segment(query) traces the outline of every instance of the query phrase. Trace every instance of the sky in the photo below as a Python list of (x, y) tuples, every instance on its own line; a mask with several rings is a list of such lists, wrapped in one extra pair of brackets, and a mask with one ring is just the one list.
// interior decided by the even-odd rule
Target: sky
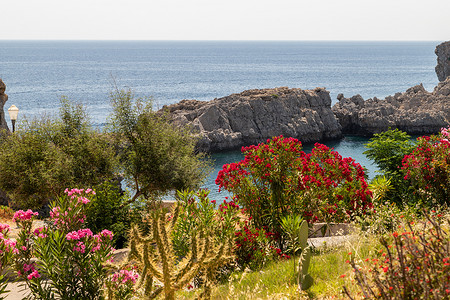
[(0, 40), (27, 40), (31, 39), (58, 40), (424, 40), (437, 41), (450, 40), (450, 0), (256, 0), (75, 0), (0, 0)]

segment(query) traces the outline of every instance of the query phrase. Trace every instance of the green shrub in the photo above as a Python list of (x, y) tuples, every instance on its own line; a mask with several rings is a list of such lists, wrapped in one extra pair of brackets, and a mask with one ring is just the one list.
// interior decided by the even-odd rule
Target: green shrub
[(132, 223), (140, 223), (142, 217), (139, 208), (132, 208), (129, 206), (124, 205), (128, 199), (117, 184), (117, 183), (106, 182), (94, 188), (96, 195), (91, 197), (91, 201), (86, 210), (86, 225), (94, 232), (99, 232), (105, 229), (111, 230), (114, 234), (113, 244), (116, 249), (120, 249), (126, 246), (128, 239), (128, 233)]
[(136, 193), (129, 202), (135, 201), (139, 196), (147, 200), (155, 199), (155, 197), (179, 190), (188, 189), (194, 190), (199, 187), (210, 169), (210, 162), (205, 159), (205, 155), (196, 151), (195, 147), (197, 140), (188, 129), (171, 123), (170, 115), (164, 113), (154, 112), (151, 99), (135, 98), (131, 91), (118, 90), (110, 95), (113, 111), (111, 118), (111, 128), (116, 144), (120, 146), (119, 157), (127, 186)]
[(364, 146), (369, 149), (363, 153), (369, 158), (373, 160), (381, 170), (382, 174), (390, 180), (393, 188), (388, 191), (387, 198), (389, 199), (398, 205), (402, 206), (408, 188), (404, 180), (400, 169), (402, 165), (403, 157), (413, 151), (415, 143), (411, 139), (411, 137), (404, 132), (396, 129), (373, 135), (369, 143)]
[(0, 140), (0, 161), (5, 162), (0, 164), (0, 189), (5, 191), (12, 201), (10, 205), (14, 208), (28, 208), (39, 209), (51, 199), (55, 199), (68, 186), (89, 187), (113, 178), (116, 164), (114, 150), (108, 139), (93, 129), (82, 106), (70, 103), (66, 98), (62, 98), (59, 118), (50, 118), (44, 117), (31, 121), (25, 120), (15, 134), (3, 136)]

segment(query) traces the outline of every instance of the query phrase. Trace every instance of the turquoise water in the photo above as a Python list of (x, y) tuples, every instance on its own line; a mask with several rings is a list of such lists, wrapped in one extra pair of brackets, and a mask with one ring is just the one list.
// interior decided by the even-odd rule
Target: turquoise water
[[(366, 138), (354, 136), (346, 136), (343, 140), (337, 141), (325, 142), (324, 144), (340, 153), (344, 157), (352, 157), (357, 162), (367, 169), (367, 173), (370, 179), (376, 175), (377, 169), (376, 165), (363, 154), (365, 150), (364, 146), (369, 140)], [(212, 199), (222, 200), (225, 196), (229, 196), (229, 194), (225, 192), (218, 193), (218, 186), (216, 186), (214, 182), (218, 173), (222, 168), (223, 165), (231, 162), (237, 162), (243, 159), (244, 157), (240, 151), (229, 151), (220, 153), (212, 154), (211, 157), (214, 161), (214, 169), (208, 177), (205, 187), (210, 190), (210, 195)], [(308, 153), (309, 153), (315, 145), (304, 145), (303, 150)]]
[[(338, 92), (348, 97), (360, 93), (364, 98), (375, 97), (382, 98), (402, 91), (421, 82), (427, 90), (432, 90), (438, 81), (434, 71), (436, 60), (434, 49), (439, 42), (256, 42), (140, 41), (0, 41), (0, 76), (6, 84), (9, 97), (6, 108), (13, 104), (20, 108), (19, 120), (25, 116), (29, 118), (57, 112), (60, 97), (64, 95), (87, 106), (93, 124), (99, 128), (103, 127), (111, 110), (108, 97), (115, 81), (119, 87), (129, 87), (139, 96), (153, 96), (156, 108), (185, 99), (210, 100), (248, 89), (287, 86), (293, 88), (312, 89), (318, 86), (328, 88), (334, 103)], [(350, 156), (369, 170), (369, 176), (373, 177), (375, 168), (363, 154), (365, 139), (347, 136), (343, 141), (326, 143), (337, 150), (344, 157)], [(205, 185), (213, 192), (212, 197), (219, 199), (224, 196), (217, 195), (214, 180), (223, 164), (242, 159), (240, 152), (228, 152), (211, 155), (216, 162), (214, 171)]]

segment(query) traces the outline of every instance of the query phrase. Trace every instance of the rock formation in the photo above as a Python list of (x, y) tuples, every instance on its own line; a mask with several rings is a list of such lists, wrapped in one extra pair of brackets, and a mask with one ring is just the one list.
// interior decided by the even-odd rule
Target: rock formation
[(252, 90), (209, 101), (185, 100), (169, 106), (165, 106), (161, 109), (169, 111), (175, 123), (182, 125), (189, 125), (202, 137), (198, 145), (201, 150), (211, 152), (238, 148), (245, 145), (256, 144), (274, 136), (283, 135), (298, 138), (304, 143), (337, 138), (341, 138), (341, 128), (331, 109), (331, 99), (328, 91), (322, 88), (317, 88), (313, 90), (291, 89), (284, 87), (272, 89)]
[[(7, 94), (5, 94), (6, 86), (2, 80), (1, 78), (0, 81), (0, 136), (3, 134), (4, 130), (9, 131), (6, 121), (5, 116), (4, 110), (4, 106), (8, 98)], [(6, 193), (1, 190), (0, 191), (0, 205), (7, 205), (9, 200), (6, 194)]]
[(1, 135), (3, 130), (5, 130), (9, 131), (6, 121), (5, 116), (4, 110), (4, 106), (8, 98), (7, 94), (5, 94), (6, 86), (4, 82), (0, 78), (0, 137)]
[(435, 52), (437, 56), (437, 65), (435, 68), (436, 73), (438, 77), (439, 81), (443, 81), (448, 77), (450, 76), (450, 41), (449, 41), (442, 43), (436, 47)]
[(359, 95), (354, 96), (350, 98), (346, 98), (341, 95), (337, 96), (339, 101), (332, 109), (340, 123), (344, 134), (350, 134), (369, 135), (387, 130), (397, 128), (412, 134), (426, 134), (439, 132), (440, 128), (449, 126), (450, 122), (450, 76), (444, 81), (439, 83), (431, 93), (426, 91), (422, 85), (418, 85), (410, 88), (404, 93), (398, 93), (393, 96), (389, 96), (382, 100), (376, 98), (365, 100)]

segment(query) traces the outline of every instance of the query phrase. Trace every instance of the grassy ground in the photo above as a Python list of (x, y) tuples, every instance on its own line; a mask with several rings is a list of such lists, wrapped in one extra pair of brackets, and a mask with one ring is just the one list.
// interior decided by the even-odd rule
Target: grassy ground
[[(294, 268), (294, 259), (279, 261), (274, 261), (265, 266), (262, 270), (253, 272), (237, 272), (232, 274), (228, 282), (219, 285), (214, 288), (212, 294), (212, 299), (325, 299), (342, 299), (346, 297), (342, 294), (344, 284), (348, 287), (355, 296), (358, 292), (357, 286), (351, 284), (352, 276), (351, 266), (347, 262), (350, 257), (349, 252), (357, 259), (363, 259), (367, 257), (374, 256), (377, 249), (376, 236), (360, 236), (362, 237), (347, 243), (340, 246), (331, 248), (324, 248), (315, 251), (310, 264), (309, 272), (314, 279), (314, 285), (306, 292), (299, 292), (297, 286)], [(184, 291), (178, 293), (177, 299), (193, 299), (201, 292), (195, 290), (190, 292)]]

